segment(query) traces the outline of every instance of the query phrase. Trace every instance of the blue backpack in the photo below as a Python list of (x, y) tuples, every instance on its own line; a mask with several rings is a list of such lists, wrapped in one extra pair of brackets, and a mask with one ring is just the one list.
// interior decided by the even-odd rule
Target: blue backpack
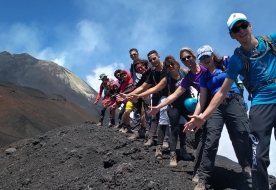
[(271, 79), (260, 84), (255, 86), (251, 84), (250, 80), (251, 64), (251, 59), (253, 59), (257, 57), (261, 57), (265, 55), (267, 52), (268, 51), (272, 51), (275, 56), (276, 56), (276, 47), (275, 43), (272, 38), (268, 35), (263, 35), (265, 36), (261, 36), (261, 38), (267, 46), (267, 48), (265, 51), (258, 53), (260, 54), (255, 54), (249, 58), (246, 54), (245, 50), (241, 47), (236, 48), (234, 52), (234, 54), (238, 55), (241, 59), (244, 65), (245, 71), (242, 75), (243, 75), (244, 79), (243, 81), (244, 85), (247, 90), (249, 94), (248, 100), (251, 100), (251, 94), (261, 87), (266, 86), (268, 85), (276, 82), (276, 78)]

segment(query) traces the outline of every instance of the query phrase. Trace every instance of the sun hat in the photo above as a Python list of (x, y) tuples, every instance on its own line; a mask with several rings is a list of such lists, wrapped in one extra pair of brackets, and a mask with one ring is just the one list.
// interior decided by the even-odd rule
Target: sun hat
[(105, 77), (106, 77), (108, 76), (104, 73), (103, 73), (99, 76), (99, 80), (101, 80)]
[(240, 13), (232, 13), (229, 18), (227, 22), (228, 29), (231, 30), (232, 28), (235, 24), (237, 22), (241, 20), (243, 20), (247, 21), (247, 18), (244, 14)]
[(206, 55), (211, 56), (213, 52), (212, 48), (208, 45), (203, 45), (205, 46), (201, 46), (197, 51), (197, 57), (199, 60), (202, 56)]

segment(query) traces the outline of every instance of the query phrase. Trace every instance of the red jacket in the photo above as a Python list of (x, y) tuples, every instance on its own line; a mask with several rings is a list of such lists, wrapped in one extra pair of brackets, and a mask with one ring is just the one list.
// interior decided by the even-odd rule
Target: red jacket
[(131, 88), (133, 88), (134, 84), (133, 80), (129, 72), (125, 70), (124, 71), (126, 72), (128, 80), (123, 82), (121, 86), (120, 93), (122, 93), (127, 90)]

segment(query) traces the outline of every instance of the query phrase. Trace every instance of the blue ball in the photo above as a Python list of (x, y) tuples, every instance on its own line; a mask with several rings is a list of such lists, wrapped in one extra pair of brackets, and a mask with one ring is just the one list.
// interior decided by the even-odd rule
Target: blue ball
[(185, 108), (190, 112), (194, 112), (197, 104), (197, 100), (194, 98), (189, 98), (185, 100), (184, 103)]

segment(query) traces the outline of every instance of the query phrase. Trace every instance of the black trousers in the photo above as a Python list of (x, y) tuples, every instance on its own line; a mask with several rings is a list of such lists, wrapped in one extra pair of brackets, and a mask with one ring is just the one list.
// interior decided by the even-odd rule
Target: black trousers
[[(252, 174), (253, 190), (269, 190), (268, 174), (267, 169), (270, 164), (269, 153), (270, 147), (270, 143), (272, 132), (274, 126), (275, 137), (276, 139), (276, 104), (268, 104), (266, 105), (259, 105), (253, 106), (250, 110), (249, 116), (250, 122), (250, 138), (252, 142), (253, 163), (252, 166)], [(275, 161), (275, 158), (272, 159)]]
[(183, 108), (179, 106), (177, 108), (171, 105), (169, 105), (167, 110), (168, 116), (170, 120), (171, 127), (170, 142), (170, 151), (176, 151), (176, 149), (178, 138), (179, 137), (180, 142), (180, 146), (185, 146), (186, 144), (186, 133), (183, 133), (184, 125), (179, 123), (180, 119), (181, 115), (182, 116), (188, 121), (190, 120), (187, 115), (189, 115), (188, 114), (183, 105)]
[[(151, 121), (150, 131), (149, 138), (153, 138), (152, 139), (157, 137), (158, 124), (159, 120), (160, 114), (159, 112), (154, 116), (152, 118), (152, 123)], [(155, 94), (153, 94), (152, 97), (152, 106), (157, 106), (161, 97), (159, 95)]]
[[(101, 109), (100, 115), (99, 122), (103, 122), (105, 115), (105, 114), (107, 107), (103, 107), (102, 111)], [(110, 115), (109, 119), (111, 120), (111, 118), (112, 112), (111, 114), (112, 111), (110, 107), (109, 112), (110, 110)]]
[(244, 101), (241, 96), (238, 96), (233, 98), (226, 98), (220, 105), (212, 114), (208, 120), (206, 126), (206, 139), (204, 147), (203, 152), (202, 158), (199, 170), (200, 171), (199, 176), (200, 180), (208, 183), (211, 177), (215, 162), (215, 159), (219, 145), (219, 141), (224, 124), (225, 124), (229, 134), (235, 153), (237, 157), (238, 161), (242, 168), (248, 166), (252, 163), (251, 152), (249, 137), (249, 120), (246, 113)]

